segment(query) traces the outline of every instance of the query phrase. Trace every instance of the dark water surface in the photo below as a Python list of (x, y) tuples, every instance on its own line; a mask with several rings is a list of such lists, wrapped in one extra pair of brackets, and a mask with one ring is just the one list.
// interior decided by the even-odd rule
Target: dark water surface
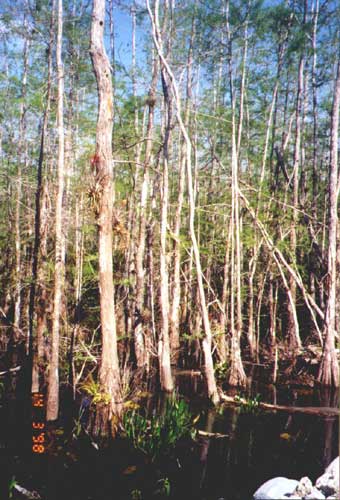
[[(203, 387), (198, 377), (178, 377), (180, 392), (190, 398), (189, 402), (194, 415), (200, 415), (197, 425), (199, 429), (229, 435), (225, 438), (216, 439), (199, 437), (194, 443), (182, 443), (174, 457), (165, 459), (155, 466), (148, 463), (143, 455), (134, 453), (124, 440), (116, 440), (108, 446), (97, 450), (86, 435), (82, 434), (75, 441), (70, 439), (70, 431), (77, 432), (73, 425), (45, 431), (44, 453), (32, 453), (32, 410), (23, 406), (19, 393), (9, 392), (2, 399), (0, 409), (0, 454), (1, 500), (8, 498), (6, 484), (13, 476), (18, 484), (30, 490), (37, 490), (44, 500), (113, 500), (139, 498), (146, 500), (154, 498), (165, 498), (160, 491), (170, 490), (170, 497), (177, 499), (251, 500), (254, 492), (263, 482), (272, 477), (281, 476), (298, 479), (307, 475), (314, 481), (334, 457), (338, 455), (339, 421), (337, 417), (321, 417), (312, 415), (264, 412), (253, 414), (241, 412), (239, 408), (228, 407), (218, 411), (207, 408), (202, 395)], [(261, 393), (261, 401), (300, 406), (338, 406), (337, 394), (312, 390), (302, 390), (286, 388), (278, 389), (253, 383), (248, 397)], [(158, 397), (148, 401), (149, 411), (158, 412), (162, 401)], [(24, 498), (13, 491), (13, 500)]]

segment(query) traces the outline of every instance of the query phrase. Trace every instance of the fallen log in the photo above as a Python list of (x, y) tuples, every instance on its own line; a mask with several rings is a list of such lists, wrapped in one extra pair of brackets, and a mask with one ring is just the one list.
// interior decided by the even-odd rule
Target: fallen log
[(198, 430), (197, 432), (199, 436), (203, 437), (214, 438), (225, 438), (230, 436), (227, 434), (223, 434), (211, 432), (204, 431), (202, 430)]
[(15, 484), (13, 488), (28, 499), (31, 500), (41, 500), (41, 496), (35, 491), (30, 491), (23, 487), (17, 484)]
[(14, 368), (10, 368), (9, 370), (3, 371), (0, 372), (0, 376), (2, 375), (6, 375), (4, 374), (15, 372), (20, 370), (21, 368), (21, 366), (18, 366)]
[[(315, 415), (340, 416), (340, 409), (333, 407), (312, 407), (308, 406), (304, 407), (290, 406), (279, 405), (261, 402), (259, 402), (257, 407), (264, 410), (273, 411), (284, 411), (290, 413), (302, 413)], [(243, 398), (237, 398), (235, 401), (234, 397), (228, 396), (222, 393), (220, 395), (221, 400), (226, 403), (231, 403), (237, 405), (248, 405), (247, 400)]]

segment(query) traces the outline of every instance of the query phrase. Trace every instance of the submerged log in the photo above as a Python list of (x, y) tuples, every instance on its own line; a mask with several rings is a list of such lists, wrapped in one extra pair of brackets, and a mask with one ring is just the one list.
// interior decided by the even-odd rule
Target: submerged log
[[(275, 411), (284, 411), (290, 413), (302, 413), (315, 415), (340, 416), (340, 409), (331, 407), (312, 407), (308, 406), (304, 407), (291, 406), (279, 405), (261, 402), (259, 402), (257, 407), (264, 410)], [(221, 402), (230, 403), (237, 405), (247, 405), (247, 400), (243, 398), (238, 398), (236, 401), (233, 397), (220, 393)]]

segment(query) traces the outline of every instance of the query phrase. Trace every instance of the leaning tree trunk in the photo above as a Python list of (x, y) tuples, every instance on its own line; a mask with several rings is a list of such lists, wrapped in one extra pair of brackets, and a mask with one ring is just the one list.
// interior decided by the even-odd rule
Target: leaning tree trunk
[(338, 138), (340, 95), (340, 61), (338, 58), (337, 67), (337, 73), (333, 101), (331, 131), (330, 160), (329, 189), (328, 187), (329, 199), (328, 222), (328, 273), (326, 285), (327, 297), (324, 326), (325, 332), (325, 339), (320, 367), (319, 369), (318, 380), (322, 385), (328, 385), (339, 386), (339, 366), (335, 350), (336, 307), (336, 256), (337, 250), (336, 246), (337, 238), (337, 210), (339, 189), (338, 170)]
[[(92, 162), (95, 173), (97, 203), (98, 209), (97, 215), (99, 250), (99, 274), (100, 308), (102, 343), (102, 354), (99, 374), (101, 391), (105, 396), (104, 401), (97, 406), (97, 413), (95, 433), (106, 435), (109, 430), (108, 425), (113, 416), (120, 412), (117, 402), (120, 385), (120, 377), (117, 347), (112, 260), (112, 226), (113, 204), (113, 172), (112, 149), (113, 107), (113, 95), (110, 65), (104, 46), (105, 0), (94, 0), (93, 5), (91, 29), (90, 52), (97, 84), (98, 96), (98, 113), (96, 139), (96, 150)], [(105, 397), (109, 396), (109, 403)]]
[(51, 347), (51, 354), (48, 383), (47, 406), (46, 417), (48, 421), (53, 421), (58, 418), (59, 404), (59, 346), (60, 324), (62, 301), (62, 291), (64, 283), (64, 254), (63, 250), (64, 246), (63, 216), (64, 174), (64, 133), (63, 110), (64, 86), (64, 72), (62, 60), (62, 41), (63, 19), (63, 5), (62, 0), (58, 0), (57, 43), (56, 53), (57, 63), (58, 96), (57, 101), (58, 154), (57, 164), (58, 178), (58, 182), (55, 221), (56, 228), (55, 245), (55, 270), (54, 295)]
[(191, 156), (192, 145), (188, 133), (181, 116), (181, 102), (177, 83), (173, 73), (166, 60), (162, 50), (158, 17), (159, 4), (158, 0), (155, 1), (155, 15), (153, 15), (150, 6), (149, 0), (147, 0), (147, 6), (152, 25), (154, 43), (162, 63), (164, 66), (169, 77), (172, 90), (175, 98), (177, 119), (186, 144), (186, 166), (189, 204), (189, 229), (193, 252), (196, 268), (200, 302), (203, 321), (204, 333), (204, 337), (202, 343), (204, 355), (205, 369), (205, 373), (209, 398), (216, 405), (219, 401), (219, 396), (216, 385), (211, 348), (212, 344), (212, 336), (207, 307), (203, 282), (203, 274), (201, 264), (200, 254), (196, 236), (194, 223), (195, 217), (195, 203), (193, 186)]

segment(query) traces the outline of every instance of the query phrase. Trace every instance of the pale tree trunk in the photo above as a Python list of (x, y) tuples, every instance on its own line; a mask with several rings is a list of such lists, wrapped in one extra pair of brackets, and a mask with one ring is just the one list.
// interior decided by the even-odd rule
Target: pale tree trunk
[(214, 404), (218, 403), (219, 399), (214, 372), (213, 362), (211, 349), (212, 341), (212, 337), (207, 308), (203, 283), (203, 275), (201, 267), (200, 254), (196, 236), (194, 223), (195, 215), (195, 205), (192, 175), (191, 150), (191, 142), (181, 116), (181, 101), (176, 80), (171, 69), (164, 56), (160, 42), (161, 42), (158, 18), (159, 2), (155, 0), (155, 15), (152, 14), (149, 1), (147, 0), (147, 7), (152, 24), (153, 40), (163, 65), (169, 77), (176, 104), (176, 113), (178, 122), (182, 133), (186, 143), (187, 154), (186, 163), (189, 204), (189, 228), (193, 251), (196, 267), (200, 301), (204, 331), (203, 347), (205, 367), (205, 374), (207, 383), (208, 395), (211, 400)]
[[(293, 263), (294, 268), (296, 264), (297, 236), (298, 213), (297, 210), (299, 202), (299, 178), (301, 147), (301, 135), (302, 109), (304, 81), (304, 58), (302, 55), (300, 58), (298, 74), (298, 87), (296, 101), (296, 122), (295, 139), (294, 158), (292, 178), (293, 196), (293, 209), (292, 220), (290, 230), (290, 249), (292, 256)], [(293, 350), (301, 348), (301, 341), (299, 331), (299, 325), (295, 318), (296, 314), (296, 289), (296, 284), (294, 279), (290, 275), (289, 282), (289, 290), (290, 296), (287, 305), (288, 323), (287, 327), (288, 343), (289, 348)]]
[(137, 246), (135, 258), (136, 280), (136, 298), (135, 305), (138, 318), (134, 326), (134, 342), (137, 367), (149, 367), (149, 353), (146, 348), (148, 332), (142, 330), (145, 326), (145, 314), (143, 313), (145, 285), (145, 271), (143, 262), (144, 260), (146, 236), (146, 213), (148, 197), (150, 169), (150, 164), (153, 142), (154, 110), (156, 102), (156, 89), (158, 74), (158, 58), (154, 56), (153, 67), (153, 73), (148, 98), (148, 104), (149, 110), (146, 137), (146, 142), (144, 166), (139, 209), (139, 230)]
[(99, 274), (100, 310), (102, 341), (102, 351), (99, 375), (101, 392), (110, 398), (110, 403), (104, 402), (97, 407), (97, 419), (95, 432), (104, 435), (108, 433), (108, 425), (113, 415), (119, 413), (118, 401), (120, 385), (120, 377), (117, 347), (116, 326), (114, 298), (112, 250), (113, 187), (112, 135), (113, 121), (113, 97), (110, 64), (104, 48), (105, 0), (94, 0), (93, 5), (91, 28), (90, 53), (97, 83), (98, 95), (98, 112), (95, 155), (93, 159), (98, 193), (98, 212), (97, 216), (99, 247)]
[[(177, 204), (174, 223), (173, 238), (173, 277), (172, 296), (170, 316), (170, 341), (172, 353), (177, 359), (178, 355), (178, 350), (180, 346), (179, 330), (180, 324), (180, 315), (181, 289), (180, 282), (181, 260), (180, 234), (181, 224), (181, 216), (184, 198), (185, 180), (185, 164), (186, 160), (185, 147), (185, 141), (181, 146), (181, 153), (179, 171)], [(193, 50), (195, 35), (195, 21), (193, 18), (187, 62), (187, 68), (186, 103), (184, 121), (185, 126), (188, 130), (189, 125), (190, 111), (190, 104), (192, 96), (192, 68)]]
[(58, 0), (57, 29), (57, 44), (56, 49), (57, 71), (58, 90), (57, 105), (57, 122), (58, 150), (57, 167), (58, 179), (55, 215), (55, 267), (54, 296), (52, 326), (51, 349), (51, 355), (49, 371), (46, 417), (48, 421), (53, 421), (58, 418), (59, 404), (59, 345), (62, 296), (65, 270), (64, 263), (64, 249), (63, 210), (63, 198), (65, 185), (64, 172), (64, 122), (63, 118), (64, 80), (64, 71), (62, 59), (62, 41), (63, 19), (63, 5), (62, 0)]
[(337, 72), (334, 92), (331, 125), (330, 164), (328, 196), (329, 200), (328, 219), (328, 247), (327, 251), (328, 263), (328, 272), (326, 284), (327, 294), (324, 327), (324, 332), (325, 338), (321, 362), (318, 377), (318, 381), (324, 385), (328, 385), (339, 386), (339, 366), (335, 349), (336, 321), (336, 274), (337, 252), (336, 244), (337, 242), (337, 211), (340, 183), (338, 177), (338, 138), (340, 98), (340, 61), (338, 58), (337, 65)]
[[(26, 112), (27, 108), (26, 101), (27, 74), (28, 68), (28, 60), (29, 40), (27, 36), (24, 43), (23, 64), (22, 86), (21, 97), (22, 101), (20, 107), (19, 137), (18, 152), (18, 166), (16, 192), (15, 223), (15, 280), (16, 278), (15, 289), (14, 318), (14, 339), (18, 340), (19, 336), (21, 309), (21, 276), (22, 272), (21, 253), (21, 235), (20, 220), (21, 210), (20, 210), (22, 194), (22, 165), (25, 161), (26, 157), (25, 149), (26, 131)], [(27, 28), (27, 19), (25, 13), (24, 18), (24, 31), (26, 34)]]
[(232, 221), (231, 254), (231, 306), (230, 310), (231, 324), (231, 365), (228, 383), (235, 386), (245, 386), (246, 382), (246, 376), (244, 370), (241, 356), (240, 339), (242, 331), (242, 313), (241, 290), (241, 255), (240, 232), (239, 190), (238, 187), (238, 166), (236, 136), (235, 111), (235, 101), (233, 85), (232, 52), (232, 45), (229, 22), (229, 0), (227, 0), (226, 9), (226, 26), (228, 45), (228, 67), (230, 91), (232, 118), (231, 151), (232, 185), (232, 211), (231, 215)]
[(170, 132), (172, 124), (172, 104), (167, 81), (168, 76), (161, 61), (161, 70), (165, 109), (165, 130), (163, 148), (163, 169), (161, 181), (161, 210), (160, 233), (160, 298), (161, 320), (161, 332), (158, 345), (158, 352), (160, 367), (160, 379), (162, 389), (169, 392), (173, 391), (173, 383), (171, 371), (169, 328), (169, 316), (170, 312), (169, 293), (169, 282), (167, 256), (167, 236), (168, 214), (169, 188), (169, 174), (168, 170), (169, 160), (169, 154)]

